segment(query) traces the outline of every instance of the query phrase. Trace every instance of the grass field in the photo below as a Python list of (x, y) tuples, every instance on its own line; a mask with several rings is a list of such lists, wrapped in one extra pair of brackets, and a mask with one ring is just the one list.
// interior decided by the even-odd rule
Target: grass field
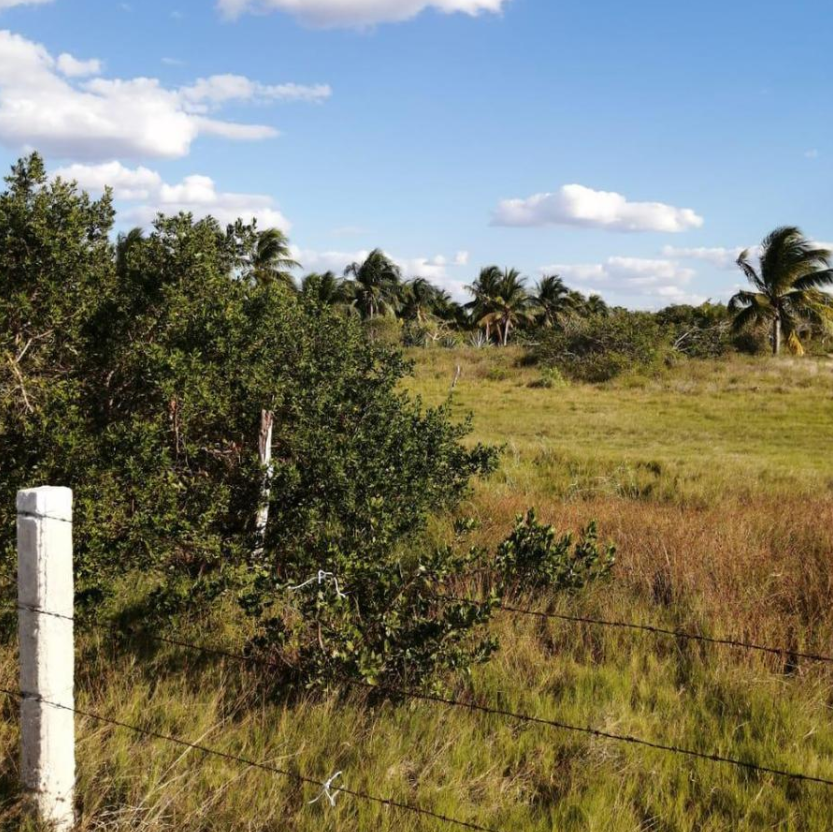
[[(476, 488), (464, 510), (481, 521), (476, 540), (493, 545), (506, 535), (515, 514), (535, 505), (541, 517), (566, 531), (597, 518), (601, 534), (620, 547), (614, 578), (575, 598), (520, 599), (542, 609), (629, 620), (831, 654), (833, 643), (833, 364), (819, 359), (740, 359), (682, 364), (649, 377), (627, 377), (605, 386), (536, 386), (541, 375), (514, 350), (437, 350), (414, 353), (416, 372), (406, 386), (433, 405), (445, 400), (460, 365), (452, 406), (461, 414), (473, 412), (473, 438), (506, 446), (501, 471)], [(507, 832), (604, 831), (828, 830), (833, 816), (833, 789), (567, 732), (420, 702), (368, 708), (362, 694), (351, 692), (270, 702), (259, 700), (253, 669), (176, 650), (133, 652), (88, 635), (78, 656), (79, 707), (323, 780), (339, 769), (347, 786)], [(494, 625), (503, 647), (492, 663), (475, 671), (473, 679), (449, 680), (451, 694), (497, 707), (833, 779), (833, 667), (626, 631), (497, 614)], [(300, 832), (452, 829), (440, 823), (341, 796), (335, 810), (289, 780), (80, 718), (78, 723), (79, 795), (84, 830)], [(16, 752), (16, 703), (6, 700), (0, 731), (4, 831), (21, 828)], [(179, 636), (232, 649), (241, 637), (234, 619), (221, 615)], [(13, 686), (17, 659), (9, 647), (0, 659), (1, 683)], [(439, 541), (449, 533), (449, 520), (438, 518), (430, 532)]]

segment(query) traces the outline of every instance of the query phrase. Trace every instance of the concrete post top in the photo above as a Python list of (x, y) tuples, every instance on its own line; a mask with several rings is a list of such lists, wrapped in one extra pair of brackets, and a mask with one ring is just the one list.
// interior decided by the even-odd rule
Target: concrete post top
[(17, 492), (16, 505), (17, 513), (68, 521), (72, 521), (72, 511), (73, 493), (71, 489), (65, 487), (43, 486), (43, 487), (21, 490)]

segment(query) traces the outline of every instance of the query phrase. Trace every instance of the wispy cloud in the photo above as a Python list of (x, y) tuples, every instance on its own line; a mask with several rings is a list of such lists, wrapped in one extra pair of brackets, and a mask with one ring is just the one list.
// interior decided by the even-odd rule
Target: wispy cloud
[(217, 7), (227, 18), (235, 18), (245, 13), (264, 13), (272, 11), (286, 12), (306, 25), (329, 28), (340, 27), (365, 27), (387, 22), (399, 22), (411, 19), (427, 9), (433, 9), (446, 14), (463, 13), (472, 16), (482, 13), (500, 13), (510, 0), (218, 0)]

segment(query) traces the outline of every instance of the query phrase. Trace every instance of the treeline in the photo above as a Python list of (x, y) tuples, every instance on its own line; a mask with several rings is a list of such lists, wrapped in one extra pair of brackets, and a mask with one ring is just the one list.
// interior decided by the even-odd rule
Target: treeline
[[(373, 250), (362, 263), (351, 263), (340, 276), (332, 272), (307, 274), (297, 285), (291, 273), (300, 265), (290, 258), (288, 241), (278, 229), (259, 233), (257, 262), (252, 269), (258, 280), (277, 282), (287, 290), (368, 322), (372, 337), (400, 341), (407, 346), (507, 346), (511, 339), (536, 346), (545, 341), (551, 354), (561, 347), (566, 356), (583, 346), (602, 352), (616, 352), (613, 362), (639, 359), (642, 342), (651, 342), (651, 353), (663, 348), (692, 357), (715, 357), (732, 350), (756, 353), (768, 348), (777, 355), (784, 341), (791, 352), (802, 355), (808, 342), (825, 349), (833, 326), (833, 303), (825, 289), (832, 285), (831, 253), (806, 239), (798, 228), (785, 226), (775, 230), (762, 242), (756, 262), (749, 251), (743, 251), (736, 262), (752, 289), (738, 291), (726, 305), (709, 301), (698, 306), (673, 305), (655, 312), (633, 312), (621, 307), (609, 307), (598, 294), (587, 296), (567, 286), (558, 274), (546, 275), (532, 286), (515, 268), (484, 267), (467, 289), (472, 300), (461, 303), (423, 277), (404, 278), (399, 267), (379, 249)], [(129, 236), (119, 243), (124, 247), (130, 244)]]

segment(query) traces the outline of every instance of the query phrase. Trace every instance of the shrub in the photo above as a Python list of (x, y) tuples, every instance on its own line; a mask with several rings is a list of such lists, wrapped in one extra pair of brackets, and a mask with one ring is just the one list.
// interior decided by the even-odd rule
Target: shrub
[[(67, 183), (49, 183), (38, 156), (17, 164), (0, 203), (0, 350), (6, 357), (0, 376), (0, 581), (11, 584), (14, 573), (14, 494), (17, 489), (47, 483), (71, 486), (76, 495), (76, 562), (79, 609), (96, 608), (120, 581), (137, 575), (159, 587), (148, 602), (148, 613), (168, 614), (234, 592), (266, 640), (278, 639), (273, 608), (287, 599), (286, 588), (326, 568), (350, 586), (350, 603), (337, 609), (339, 626), (321, 652), (340, 655), (345, 672), (404, 673), (408, 649), (435, 657), (412, 666), (427, 671), (478, 657), (461, 646), (479, 619), (452, 615), (431, 630), (421, 589), (459, 564), (445, 551), (409, 560), (404, 546), (417, 538), (431, 512), (456, 506), (472, 478), (496, 467), (495, 450), (461, 445), (469, 425), (452, 423), (448, 408), (425, 408), (398, 390), (411, 365), (376, 330), (309, 300), (299, 300), (278, 283), (259, 285), (251, 271), (257, 229), (239, 223), (224, 230), (211, 218), (197, 222), (189, 215), (158, 219), (148, 237), (132, 236), (116, 251), (108, 239), (114, 216), (108, 195), (96, 203)], [(260, 422), (263, 410), (274, 412), (273, 468), (265, 473), (257, 459)], [(311, 617), (301, 595), (290, 595), (300, 601), (299, 643), (317, 644), (321, 618)], [(265, 480), (270, 490), (270, 521), (263, 542), (256, 535), (255, 517)]]
[(657, 365), (670, 350), (669, 332), (659, 324), (654, 316), (648, 313), (618, 311), (606, 317), (596, 316), (572, 319), (566, 323), (563, 329), (544, 332), (539, 343), (532, 350), (531, 355), (535, 361), (546, 366), (556, 367), (570, 379), (595, 383), (608, 381), (626, 370), (645, 370)]
[(541, 369), (539, 378), (529, 384), (530, 387), (543, 389), (562, 388), (567, 386), (567, 382), (558, 368), (553, 366), (546, 366)]
[(513, 532), (500, 544), (495, 561), (495, 567), (504, 588), (539, 589), (552, 591), (579, 590), (591, 581), (608, 575), (615, 562), (615, 548), (612, 544), (604, 548), (599, 548), (596, 524), (592, 522), (585, 528), (577, 543), (569, 533), (558, 537), (553, 526), (538, 523), (534, 510), (529, 510), (526, 516), (518, 515)]

